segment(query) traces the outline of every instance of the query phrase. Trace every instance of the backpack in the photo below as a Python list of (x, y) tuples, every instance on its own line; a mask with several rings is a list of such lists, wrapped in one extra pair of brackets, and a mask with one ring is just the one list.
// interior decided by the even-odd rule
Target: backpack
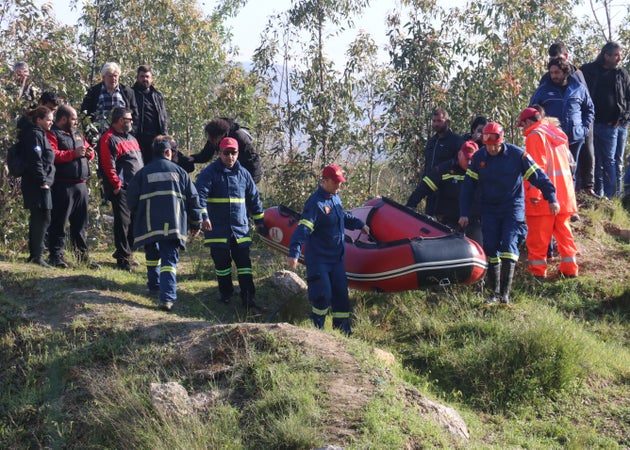
[(9, 148), (7, 152), (7, 163), (9, 174), (13, 177), (18, 178), (23, 176), (26, 170), (27, 164), (23, 156), (22, 151), (22, 147), (19, 141), (18, 141)]

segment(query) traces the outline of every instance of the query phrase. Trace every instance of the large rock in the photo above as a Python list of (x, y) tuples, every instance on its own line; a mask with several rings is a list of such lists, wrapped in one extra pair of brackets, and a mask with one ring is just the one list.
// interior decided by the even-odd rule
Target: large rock
[(282, 270), (274, 273), (274, 274), (270, 279), (272, 284), (284, 292), (293, 295), (298, 295), (306, 293), (307, 287), (306, 282), (299, 277), (296, 273), (286, 270)]

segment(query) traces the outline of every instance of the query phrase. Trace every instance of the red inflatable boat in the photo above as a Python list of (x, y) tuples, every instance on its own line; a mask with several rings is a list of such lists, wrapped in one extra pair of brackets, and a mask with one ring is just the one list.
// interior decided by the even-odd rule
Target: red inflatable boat
[[(487, 266), (485, 254), (478, 244), (425, 215), (419, 214), (387, 198), (371, 199), (365, 206), (353, 209), (351, 213), (362, 220), (370, 227), (371, 236), (362, 235), (360, 230), (346, 230), (346, 252), (345, 265), (349, 286), (355, 289), (367, 291), (394, 292), (418, 289), (434, 285), (445, 285), (453, 283), (471, 284), (483, 279)], [(287, 256), (291, 236), (300, 218), (299, 213), (283, 206), (266, 209), (264, 219), (269, 232), (261, 239), (270, 246)]]

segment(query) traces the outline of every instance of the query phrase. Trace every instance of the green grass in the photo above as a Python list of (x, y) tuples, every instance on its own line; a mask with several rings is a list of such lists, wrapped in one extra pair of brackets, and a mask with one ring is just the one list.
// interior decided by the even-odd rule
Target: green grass
[[(273, 448), (302, 449), (338, 443), (326, 431), (330, 423), (330, 401), (323, 388), (338, 368), (331, 361), (315, 358), (294, 342), (270, 333), (255, 337), (242, 334), (237, 323), (288, 321), (300, 327), (310, 327), (306, 300), (281, 294), (266, 278), (283, 268), (284, 258), (254, 245), (252, 254), (259, 302), (269, 307), (262, 315), (249, 313), (236, 301), (228, 305), (216, 302), (217, 287), (208, 250), (196, 241), (181, 258), (178, 301), (172, 314), (161, 314), (146, 293), (145, 272), (126, 273), (114, 269), (110, 248), (98, 249), (93, 256), (105, 267), (97, 273), (82, 268), (48, 271), (22, 263), (25, 254), (0, 250), (0, 260), (12, 263), (0, 271), (0, 447), (7, 448)], [(542, 283), (528, 276), (519, 265), (510, 307), (484, 308), (480, 286), (452, 286), (390, 295), (351, 291), (354, 306), (353, 338), (339, 338), (356, 360), (356, 370), (376, 387), (366, 406), (345, 416), (347, 448), (630, 448), (630, 271), (626, 269), (630, 246), (603, 233), (601, 222), (613, 220), (626, 225), (630, 220), (616, 201), (604, 207), (585, 210), (580, 232), (618, 258), (610, 261), (611, 273), (604, 279), (585, 270), (579, 279)], [(212, 391), (215, 400), (194, 413), (182, 416), (165, 414), (154, 407), (150, 398), (151, 383), (179, 382), (191, 396)], [(454, 407), (466, 419), (471, 441), (460, 441), (424, 416), (416, 404), (409, 402), (409, 392), (418, 392)], [(387, 367), (372, 355), (373, 346), (396, 354), (396, 366)], [(181, 352), (182, 335), (197, 348), (198, 361), (193, 363)], [(208, 325), (233, 323), (204, 344)]]

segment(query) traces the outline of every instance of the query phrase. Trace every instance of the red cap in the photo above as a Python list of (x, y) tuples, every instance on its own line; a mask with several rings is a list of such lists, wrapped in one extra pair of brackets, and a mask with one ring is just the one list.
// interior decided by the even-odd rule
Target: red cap
[(238, 150), (239, 148), (237, 140), (233, 138), (229, 137), (224, 137), (221, 141), (219, 145), (220, 150), (233, 149)]
[(336, 182), (345, 182), (346, 180), (344, 176), (340, 167), (336, 165), (327, 165), (323, 170), (322, 174), (322, 178), (327, 178), (332, 180)]
[(472, 156), (479, 148), (477, 143), (473, 141), (469, 140), (462, 145), (462, 146), (460, 150), (465, 157), (470, 160)]
[(519, 120), (517, 126), (520, 127), (524, 126), (524, 121), (533, 117), (537, 114), (539, 113), (535, 108), (531, 107), (527, 107), (520, 113)]

